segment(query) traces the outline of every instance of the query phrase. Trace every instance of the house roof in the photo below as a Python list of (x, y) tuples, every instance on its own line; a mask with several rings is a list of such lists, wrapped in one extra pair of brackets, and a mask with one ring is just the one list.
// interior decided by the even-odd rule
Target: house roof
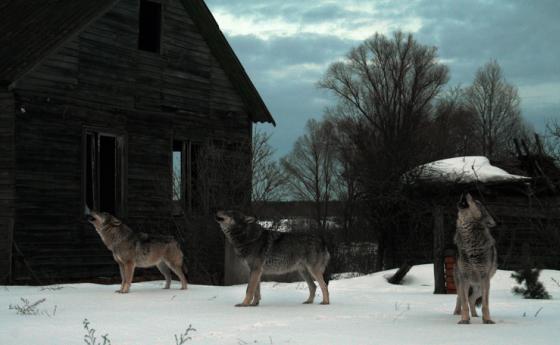
[[(0, 86), (7, 86), (18, 80), (65, 43), (114, 6), (120, 0), (7, 0), (0, 3)], [(253, 122), (267, 122), (275, 124), (271, 114), (224, 36), (210, 11), (203, 0), (181, 0), (187, 11), (191, 16), (214, 55), (230, 79), (246, 106)]]
[(259, 94), (254, 86), (236, 55), (224, 36), (210, 11), (203, 0), (181, 0), (193, 20), (202, 34), (213, 53), (226, 72), (232, 83), (237, 86), (237, 89), (245, 102), (250, 112), (254, 122), (269, 122), (275, 125), (275, 122)]

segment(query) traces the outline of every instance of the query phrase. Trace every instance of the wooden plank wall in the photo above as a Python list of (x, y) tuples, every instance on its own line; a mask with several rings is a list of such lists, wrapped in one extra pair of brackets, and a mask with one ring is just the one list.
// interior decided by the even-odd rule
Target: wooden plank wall
[[(33, 270), (44, 282), (117, 274), (116, 265), (91, 227), (82, 220), (82, 133), (84, 126), (104, 127), (125, 132), (127, 136), (127, 194), (128, 224), (146, 230), (157, 230), (160, 220), (169, 218), (171, 155), (173, 137), (214, 139), (244, 142), (250, 140), (251, 124), (238, 93), (228, 80), (179, 0), (164, 1), (163, 36), (161, 54), (139, 51), (137, 47), (138, 0), (122, 0), (108, 13), (100, 18), (78, 36), (65, 44), (61, 49), (15, 85), (16, 109), (26, 109), (17, 113), (16, 132), (17, 166), (16, 170), (17, 218), (15, 225), (15, 239)], [(16, 272), (22, 280), (31, 277), (19, 260)], [(221, 257), (214, 258), (223, 264), (223, 244), (215, 237), (207, 246), (222, 246)], [(242, 165), (249, 164), (248, 155)]]
[(14, 107), (13, 94), (10, 92), (0, 92), (0, 240), (0, 284), (9, 280), (11, 272), (12, 244), (12, 235), (14, 212), (14, 173), (15, 159), (14, 136)]

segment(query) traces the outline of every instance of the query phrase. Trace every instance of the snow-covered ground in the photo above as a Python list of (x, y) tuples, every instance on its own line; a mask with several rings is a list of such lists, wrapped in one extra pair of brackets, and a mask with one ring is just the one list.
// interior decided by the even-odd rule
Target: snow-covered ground
[[(112, 345), (141, 344), (175, 344), (174, 334), (180, 335), (190, 324), (197, 330), (188, 334), (193, 338), (184, 344), (474, 344), (560, 344), (560, 288), (553, 280), (560, 281), (560, 271), (543, 271), (540, 278), (552, 296), (553, 300), (527, 300), (512, 295), (510, 291), (514, 283), (508, 271), (498, 271), (492, 282), (490, 309), (496, 325), (483, 325), (479, 317), (470, 325), (457, 325), (458, 316), (452, 315), (456, 295), (433, 295), (433, 274), (431, 265), (413, 266), (402, 286), (389, 285), (383, 277), (391, 272), (383, 272), (361, 277), (330, 281), (331, 305), (301, 305), (307, 294), (307, 288), (301, 283), (262, 283), (262, 304), (255, 308), (234, 308), (234, 304), (240, 302), (244, 294), (245, 285), (222, 287), (191, 285), (187, 291), (177, 290), (178, 282), (173, 282), (171, 290), (162, 290), (163, 282), (134, 283), (130, 293), (125, 295), (114, 293), (117, 287), (91, 284), (72, 284), (46, 287), (0, 286), (0, 344), (61, 345), (84, 344), (83, 320), (88, 318), (98, 337), (107, 333)], [(21, 297), (33, 302), (45, 298), (44, 302), (38, 305), (38, 315), (18, 315), (9, 305), (22, 304)]]

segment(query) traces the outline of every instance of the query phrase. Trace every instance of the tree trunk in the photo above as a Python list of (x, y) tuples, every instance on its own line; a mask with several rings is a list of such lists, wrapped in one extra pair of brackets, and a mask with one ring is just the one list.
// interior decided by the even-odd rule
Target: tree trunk
[(434, 221), (433, 234), (434, 248), (433, 246), (434, 274), (434, 294), (446, 294), (444, 270), (444, 253), (445, 239), (444, 218), (443, 211), (441, 206), (435, 206), (433, 212)]
[(411, 263), (408, 261), (401, 266), (393, 276), (388, 279), (388, 282), (392, 284), (401, 284), (402, 280), (406, 275), (412, 267)]
[(384, 265), (384, 259), (383, 261), (385, 249), (385, 243), (384, 236), (385, 235), (381, 234), (378, 239), (376, 256), (375, 267), (375, 272), (380, 271), (383, 269)]

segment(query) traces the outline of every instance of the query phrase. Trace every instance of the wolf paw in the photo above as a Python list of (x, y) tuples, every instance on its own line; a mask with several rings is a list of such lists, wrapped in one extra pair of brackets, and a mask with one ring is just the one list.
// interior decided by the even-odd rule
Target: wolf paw
[(303, 304), (312, 304), (313, 302), (314, 301), (309, 301), (307, 300), (302, 303)]
[(461, 320), (457, 323), (460, 324), (470, 324), (470, 320)]
[(234, 306), (236, 307), (250, 307), (255, 306), (257, 305), (249, 304), (239, 303)]
[(486, 324), (495, 324), (495, 322), (493, 320), (489, 319), (485, 320), (483, 320), (483, 323)]
[(324, 305), (329, 305), (330, 303), (331, 302), (326, 302), (324, 301), (319, 304)]

